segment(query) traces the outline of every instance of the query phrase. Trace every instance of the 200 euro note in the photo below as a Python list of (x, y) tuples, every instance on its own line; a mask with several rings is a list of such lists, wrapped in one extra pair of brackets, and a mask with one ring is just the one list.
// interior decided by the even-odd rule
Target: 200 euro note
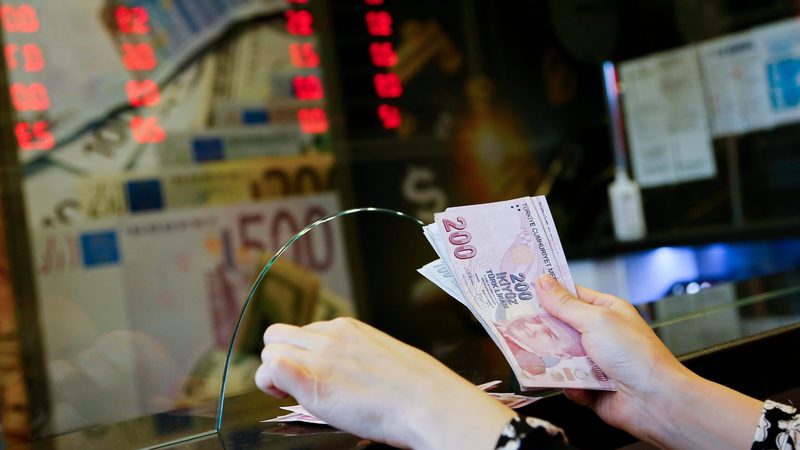
[(469, 308), (482, 323), (506, 357), (523, 389), (554, 387), (614, 390), (616, 386), (587, 355), (582, 345), (580, 333), (541, 309), (534, 286), (538, 277), (543, 274), (549, 274), (574, 294), (576, 290), (546, 200), (542, 196), (533, 198), (528, 197), (502, 202), (454, 208), (434, 216), (441, 237), (439, 243), (449, 267)]

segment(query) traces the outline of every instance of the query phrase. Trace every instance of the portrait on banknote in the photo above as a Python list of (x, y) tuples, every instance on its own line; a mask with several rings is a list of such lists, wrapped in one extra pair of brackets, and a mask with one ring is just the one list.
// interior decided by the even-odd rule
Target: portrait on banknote
[(520, 316), (506, 322), (493, 324), (505, 340), (523, 370), (535, 375), (543, 372), (546, 367), (556, 366), (561, 360), (587, 356), (582, 346), (579, 333), (562, 322), (545, 313)]

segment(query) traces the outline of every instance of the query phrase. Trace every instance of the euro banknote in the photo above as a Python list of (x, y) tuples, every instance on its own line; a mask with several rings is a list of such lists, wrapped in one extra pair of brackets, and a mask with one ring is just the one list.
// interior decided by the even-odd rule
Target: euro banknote
[(309, 154), (223, 162), (167, 169), (142, 173), (131, 173), (86, 177), (79, 181), (80, 204), (84, 207), (87, 217), (93, 220), (106, 217), (116, 217), (129, 214), (206, 206), (234, 204), (249, 201), (260, 201), (296, 195), (304, 195), (329, 190), (334, 162), (332, 154), (322, 153)]
[[(58, 428), (105, 422), (109, 409), (125, 416), (123, 420), (164, 410), (148, 400), (158, 398), (176, 402), (186, 401), (191, 386), (191, 400), (220, 393), (216, 379), (193, 380), (200, 356), (214, 349), (227, 348), (240, 311), (261, 263), (308, 223), (342, 210), (335, 192), (237, 204), (124, 216), (67, 227), (41, 227), (32, 231), (32, 256), (42, 330), (46, 330), (42, 343), (48, 364), (48, 388), (58, 395), (58, 405), (91, 404), (79, 415), (59, 416), (53, 425)], [(283, 257), (319, 279), (318, 292), (301, 292), (310, 276), (288, 275), (277, 269), (262, 285), (266, 293), (255, 302), (292, 302), (293, 307), (304, 307), (314, 296), (317, 310), (301, 312), (303, 319), (329, 319), (337, 315), (353, 315), (353, 295), (342, 223), (333, 221), (320, 226), (296, 241)], [(107, 349), (115, 358), (114, 368), (140, 368), (162, 383), (143, 383), (137, 370), (121, 370), (106, 378), (93, 378), (82, 369), (80, 376), (63, 365), (95, 368), (81, 362), (85, 349)], [(137, 342), (154, 342), (147, 350), (147, 361), (156, 361), (156, 346), (170, 364), (137, 364)], [(166, 396), (160, 394), (164, 386), (182, 387)], [(262, 345), (263, 326), (251, 340)], [(238, 345), (243, 346), (249, 336), (239, 335)], [(111, 337), (115, 339), (113, 348), (105, 345)], [(142, 337), (127, 341), (125, 335)]]
[(424, 234), (441, 258), (420, 269), (421, 273), (469, 308), (495, 342), (508, 361), (523, 390), (543, 388), (576, 388), (614, 390), (616, 386), (586, 353), (579, 332), (546, 312), (540, 305), (534, 286), (538, 277), (543, 274), (551, 276), (575, 295), (576, 289), (546, 199), (540, 195), (501, 202), (451, 208), (435, 215), (435, 223), (424, 228)]
[[(95, 123), (127, 104), (125, 85), (135, 74), (147, 71), (147, 77), (162, 86), (167, 84), (202, 50), (221, 37), (233, 25), (261, 17), (280, 14), (288, 8), (285, 0), (236, 0), (224, 2), (209, 0), (186, 1), (92, 0), (77, 2), (56, 2), (41, 0), (30, 0), (24, 5), (34, 8), (40, 28), (37, 33), (5, 33), (6, 43), (21, 46), (34, 42), (40, 47), (47, 60), (46, 69), (36, 73), (20, 70), (9, 72), (14, 83), (42, 82), (48, 88), (50, 98), (59, 99), (49, 107), (47, 117), (57, 144), (67, 143)], [(20, 159), (26, 163), (51, 153), (46, 151), (20, 151)], [(128, 26), (122, 26), (119, 11), (136, 11), (136, 18), (125, 21)], [(20, 115), (20, 120), (35, 120), (39, 111), (30, 111)], [(146, 68), (129, 63), (133, 56), (150, 64)], [(132, 26), (137, 27), (136, 41), (130, 43)], [(137, 44), (128, 47), (123, 44)], [(66, 58), (57, 55), (71, 55)]]

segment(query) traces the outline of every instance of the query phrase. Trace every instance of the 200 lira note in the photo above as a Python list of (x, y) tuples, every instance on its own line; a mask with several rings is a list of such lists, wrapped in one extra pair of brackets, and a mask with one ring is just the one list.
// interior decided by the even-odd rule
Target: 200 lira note
[(534, 286), (538, 277), (543, 274), (550, 275), (574, 294), (576, 290), (545, 198), (540, 196), (487, 204), (450, 208), (434, 217), (440, 235), (435, 238), (468, 307), (479, 320), (506, 357), (523, 390), (548, 387), (614, 390), (616, 386), (587, 355), (582, 345), (580, 333), (563, 322), (550, 315), (541, 308)]

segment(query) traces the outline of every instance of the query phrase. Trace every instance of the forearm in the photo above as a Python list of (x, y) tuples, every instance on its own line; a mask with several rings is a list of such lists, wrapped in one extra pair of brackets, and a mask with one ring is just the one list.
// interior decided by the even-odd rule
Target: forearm
[(702, 378), (688, 371), (677, 374), (672, 381), (672, 388), (658, 403), (652, 429), (649, 434), (651, 442), (665, 449), (750, 449), (762, 411), (763, 402), (744, 395), (726, 387)]

